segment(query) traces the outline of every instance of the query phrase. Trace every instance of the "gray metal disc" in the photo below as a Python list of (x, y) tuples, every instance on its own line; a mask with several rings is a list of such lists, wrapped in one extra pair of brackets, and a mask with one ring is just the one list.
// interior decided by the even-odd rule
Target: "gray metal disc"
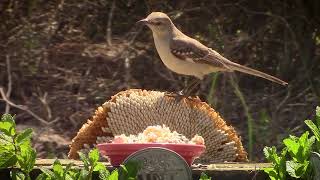
[(141, 163), (141, 168), (138, 172), (138, 179), (141, 180), (192, 180), (192, 173), (191, 169), (185, 160), (180, 155), (175, 152), (165, 148), (153, 147), (149, 148), (146, 148), (138, 151), (128, 156), (124, 162), (125, 165), (129, 161), (136, 161)]

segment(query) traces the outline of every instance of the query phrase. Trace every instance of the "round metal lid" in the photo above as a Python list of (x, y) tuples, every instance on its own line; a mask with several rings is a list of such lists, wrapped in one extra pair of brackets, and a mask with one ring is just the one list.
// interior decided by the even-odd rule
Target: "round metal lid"
[(145, 180), (192, 180), (192, 173), (191, 169), (187, 163), (180, 155), (175, 152), (165, 148), (154, 147), (150, 148), (146, 148), (136, 152), (127, 157), (123, 164), (125, 164), (131, 161), (135, 161), (140, 163), (141, 168), (138, 172), (138, 179)]

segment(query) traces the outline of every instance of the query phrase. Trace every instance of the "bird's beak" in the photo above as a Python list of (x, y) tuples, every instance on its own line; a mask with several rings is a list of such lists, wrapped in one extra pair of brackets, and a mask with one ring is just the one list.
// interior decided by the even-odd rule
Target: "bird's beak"
[(136, 24), (140, 24), (144, 25), (148, 24), (148, 19), (146, 18), (144, 19), (142, 19), (136, 22)]

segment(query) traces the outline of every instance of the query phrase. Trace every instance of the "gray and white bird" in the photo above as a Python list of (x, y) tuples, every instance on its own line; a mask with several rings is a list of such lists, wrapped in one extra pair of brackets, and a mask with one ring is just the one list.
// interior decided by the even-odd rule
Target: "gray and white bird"
[[(256, 76), (284, 85), (289, 84), (280, 79), (270, 75), (251, 68), (249, 68), (233, 62), (224, 57), (214, 50), (204, 45), (198, 41), (186, 35), (176, 28), (176, 27), (171, 20), (165, 13), (159, 12), (153, 12), (145, 18), (137, 22), (147, 25), (152, 31), (155, 45), (158, 53), (165, 66), (171, 70), (179, 74), (194, 76), (201, 80), (209, 73), (221, 71), (237, 71)], [(198, 83), (196, 81), (193, 86)]]

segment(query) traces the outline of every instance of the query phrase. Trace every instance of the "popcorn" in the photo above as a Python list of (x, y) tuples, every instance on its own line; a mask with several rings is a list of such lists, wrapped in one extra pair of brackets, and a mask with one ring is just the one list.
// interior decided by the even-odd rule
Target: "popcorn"
[(116, 136), (112, 142), (115, 143), (128, 143), (128, 138), (123, 134), (119, 136)]
[(171, 132), (169, 128), (164, 125), (160, 126), (161, 125), (158, 125), (154, 126), (149, 126), (141, 133), (135, 136), (136, 135), (131, 135), (127, 136), (123, 134), (114, 137), (114, 139), (111, 143), (163, 143), (184, 144), (189, 144), (204, 145), (204, 141), (203, 137), (197, 134), (190, 140), (186, 137), (184, 135), (180, 134), (175, 131)]
[(197, 133), (191, 140), (192, 143), (199, 145), (204, 145), (204, 138), (203, 137), (198, 135)]

